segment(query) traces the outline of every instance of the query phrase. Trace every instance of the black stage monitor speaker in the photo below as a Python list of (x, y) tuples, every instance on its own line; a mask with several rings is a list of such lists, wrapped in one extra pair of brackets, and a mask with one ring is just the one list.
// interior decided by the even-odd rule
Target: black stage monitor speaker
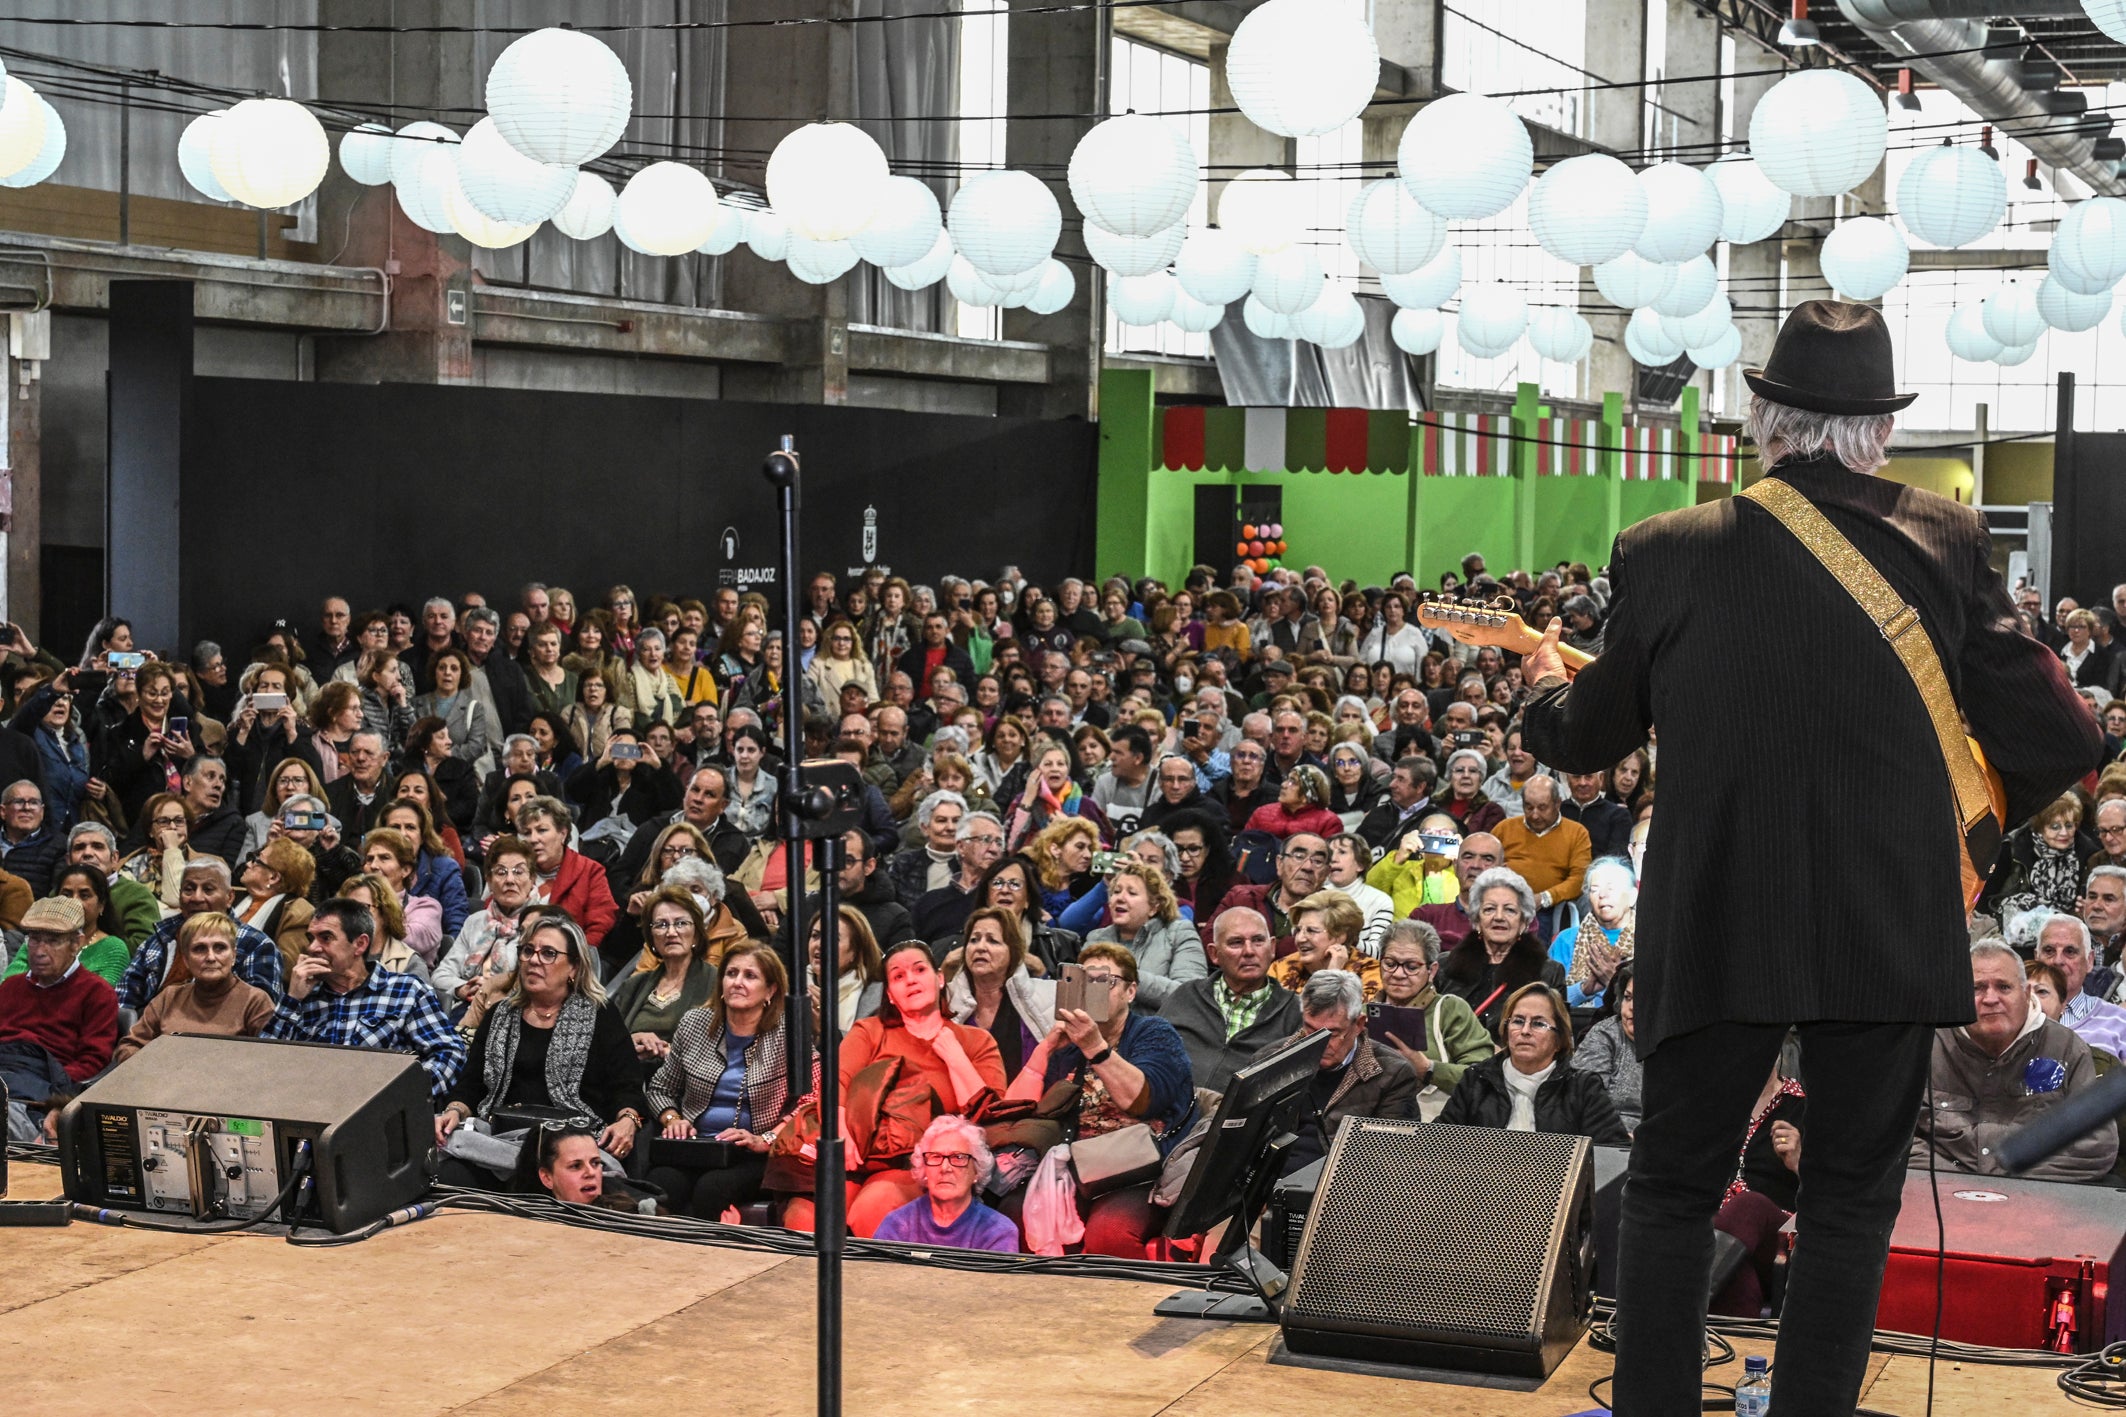
[(58, 1148), (67, 1198), (98, 1207), (207, 1219), (261, 1218), (293, 1180), (307, 1141), (314, 1190), (293, 1216), (274, 1217), (346, 1233), (418, 1199), (428, 1188), (433, 1115), (428, 1074), (411, 1054), (241, 1038), (163, 1035), (82, 1092), (61, 1114)]
[(1319, 1191), (1302, 1236), (1282, 1317), (1284, 1345), (1296, 1354), (1531, 1378), (1545, 1378), (1583, 1336), (1592, 1305), (1593, 1226), (1591, 1144), (1582, 1137), (1351, 1117), (1343, 1121), (1326, 1159)]

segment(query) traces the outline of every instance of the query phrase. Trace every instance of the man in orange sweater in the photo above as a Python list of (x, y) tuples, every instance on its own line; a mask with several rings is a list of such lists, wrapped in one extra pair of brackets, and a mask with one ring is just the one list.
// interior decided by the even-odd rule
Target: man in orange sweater
[(1505, 865), (1521, 874), (1536, 893), (1538, 906), (1545, 909), (1580, 897), (1592, 855), (1591, 837), (1580, 823), (1562, 817), (1560, 787), (1554, 778), (1540, 775), (1529, 779), (1523, 786), (1524, 814), (1503, 820), (1493, 831), (1505, 847)]

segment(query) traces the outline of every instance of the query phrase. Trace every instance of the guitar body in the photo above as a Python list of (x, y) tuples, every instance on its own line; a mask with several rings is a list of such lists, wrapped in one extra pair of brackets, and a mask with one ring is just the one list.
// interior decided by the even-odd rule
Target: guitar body
[[(1539, 644), (1543, 636), (1527, 625), (1510, 602), (1458, 603), (1434, 600), (1420, 603), (1416, 617), (1421, 625), (1447, 631), (1457, 642), (1474, 646), (1493, 646), (1524, 656)], [(1967, 737), (1968, 748), (1986, 784), (1992, 826), (1987, 831), (1984, 817), (1960, 824), (1960, 872), (1967, 912), (1974, 907), (1990, 873), (1993, 855), (2007, 828), (2005, 786), (1976, 740)], [(1594, 657), (1560, 643), (1557, 647), (1569, 679), (1593, 662)], [(1987, 844), (1982, 850), (1974, 837)]]

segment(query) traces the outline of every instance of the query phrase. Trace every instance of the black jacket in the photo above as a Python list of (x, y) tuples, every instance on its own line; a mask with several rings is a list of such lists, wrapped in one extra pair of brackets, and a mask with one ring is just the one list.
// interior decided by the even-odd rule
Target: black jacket
[(533, 704), (523, 669), (499, 647), (490, 652), (484, 665), (479, 666), (485, 673), (494, 698), (502, 732), (506, 735), (528, 732)]
[[(1813, 554), (1763, 507), (1734, 497), (1654, 517), (1621, 533), (1610, 556), (1612, 594), (1603, 655), (1570, 682), (1542, 682), (1523, 715), (1529, 752), (1564, 771), (1604, 771), (1646, 742), (1649, 724), (1660, 724), (1660, 808), (1647, 847), (1636, 921), (1636, 1046), (1643, 1057), (1664, 1039), (1719, 1021), (1786, 1023), (1822, 1020), (1963, 1024), (1973, 1019), (1953, 796), (1929, 714), (1893, 648)], [(2101, 739), (2095, 720), (2069, 687), (2058, 657), (2021, 633), (1979, 515), (1959, 503), (1820, 459), (1782, 463), (1778, 475), (1816, 505), (1914, 608), (1938, 650), (1963, 714), (2007, 788), (2007, 826), (2017, 826), (2097, 764)]]
[(235, 871), (247, 829), (245, 814), (234, 804), (226, 800), (223, 804), (193, 822), (188, 833), (191, 852), (216, 856), (226, 861)]
[[(948, 640), (940, 666), (951, 670), (960, 684), (971, 689), (977, 675), (971, 659), (965, 650)], [(919, 699), (928, 697), (924, 680), (924, 664), (927, 648), (919, 642), (899, 656), (896, 667), (910, 676)]]
[(1604, 796), (1598, 796), (1593, 803), (1582, 805), (1567, 794), (1561, 805), (1561, 813), (1564, 818), (1578, 822), (1586, 829), (1590, 838), (1593, 859), (1627, 855), (1632, 824), (1632, 814), (1630, 810)]
[[(1600, 1078), (1573, 1070), (1568, 1059), (1561, 1061), (1533, 1098), (1536, 1132), (1585, 1135), (1598, 1145), (1623, 1146), (1631, 1141)], [(1504, 1075), (1509, 1056), (1501, 1053), (1467, 1068), (1437, 1120), (1447, 1124), (1505, 1128), (1511, 1116), (1511, 1097)]]
[[(657, 838), (665, 827), (683, 818), (683, 811), (675, 808), (667, 817), (652, 819), (639, 825), (618, 859), (607, 868), (609, 883), (615, 899), (623, 905), (634, 890)], [(704, 833), (715, 863), (727, 876), (736, 871), (751, 849), (752, 842), (726, 818), (720, 817)], [(734, 898), (745, 893), (734, 888), (730, 893)]]
[(349, 775), (343, 775), (327, 786), (326, 799), (331, 813), (339, 819), (341, 840), (358, 849), (361, 840), (374, 825), (391, 799), (384, 790), (384, 780), (380, 780), (376, 794), (366, 805), (360, 801), (354, 779)]
[(1357, 834), (1377, 850), (1393, 850), (1403, 836), (1417, 829), (1423, 818), (1436, 810), (1429, 795), (1407, 812), (1397, 806), (1391, 797), (1384, 797), (1374, 805), (1357, 827)]

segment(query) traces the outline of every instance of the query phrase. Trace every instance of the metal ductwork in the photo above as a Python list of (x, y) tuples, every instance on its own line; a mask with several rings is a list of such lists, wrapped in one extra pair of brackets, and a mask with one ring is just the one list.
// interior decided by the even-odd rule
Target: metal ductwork
[(2018, 54), (2005, 53), (1998, 32), (1990, 33), (1986, 18), (2001, 15), (2003, 3), (2017, 15), (2082, 15), (2081, 0), (1836, 0), (1842, 13), (1895, 59), (1930, 79), (2035, 154), (2046, 165), (2070, 173), (2098, 193), (2113, 193), (2121, 187), (2117, 163), (2099, 158), (2094, 143), (2106, 134), (2082, 114), (2058, 112), (2059, 103), (2050, 92), (2030, 89)]

